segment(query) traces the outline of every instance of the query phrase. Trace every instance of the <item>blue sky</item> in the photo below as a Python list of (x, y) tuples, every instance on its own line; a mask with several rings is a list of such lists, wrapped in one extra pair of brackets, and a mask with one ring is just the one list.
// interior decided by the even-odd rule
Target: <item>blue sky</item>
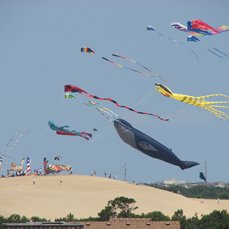
[[(221, 93), (229, 95), (228, 62), (214, 56), (206, 49), (215, 47), (229, 54), (229, 33), (203, 38), (197, 43), (184, 43), (198, 54), (199, 61), (183, 46), (163, 38), (152, 32), (146, 30), (147, 25), (152, 25), (160, 32), (175, 39), (185, 42), (187, 34), (177, 31), (169, 25), (173, 22), (178, 21), (185, 25), (188, 20), (200, 19), (215, 27), (222, 25), (229, 25), (228, 0), (196, 0), (190, 1), (186, 0), (124, 1), (119, 0), (113, 1), (100, 0), (96, 1), (42, 0), (38, 1), (30, 0), (0, 0), (0, 67), (1, 129), (0, 150), (4, 151), (9, 140), (15, 134), (24, 134), (6, 159), (8, 164), (3, 166), (3, 174), (13, 161), (18, 163), (22, 157), (31, 156), (33, 169), (42, 167), (43, 157), (47, 157), (51, 164), (55, 155), (62, 155), (62, 163), (72, 165), (74, 173), (87, 175), (94, 170), (103, 177), (105, 171), (109, 174), (116, 174), (119, 179), (124, 179), (124, 162), (127, 166), (127, 180), (142, 182), (152, 182), (175, 178), (192, 182), (199, 181), (199, 172), (204, 170), (204, 161), (208, 162), (208, 181), (228, 181), (229, 168), (228, 163), (228, 122), (221, 121), (207, 111), (163, 97), (154, 90), (154, 83), (163, 83), (174, 92), (198, 96), (216, 93)], [(100, 100), (100, 104), (111, 109), (134, 126), (167, 146), (181, 159), (198, 161), (201, 165), (184, 171), (177, 167), (149, 157), (126, 145), (119, 137), (111, 123), (94, 110), (84, 105), (86, 98), (79, 95), (73, 100), (64, 100), (64, 84), (77, 85), (92, 94), (102, 97), (112, 97), (120, 103), (139, 110), (158, 114), (163, 117), (170, 118), (170, 122), (163, 122), (150, 116), (138, 115), (127, 110), (115, 107), (112, 103)], [(133, 58), (169, 80), (166, 84), (156, 77), (146, 77), (127, 70), (118, 68), (102, 60), (101, 55), (111, 59), (112, 52)], [(90, 142), (78, 137), (59, 136), (48, 128), (48, 119), (60, 125), (68, 125), (74, 130), (92, 132), (94, 136)], [(97, 53), (93, 56), (80, 53), (80, 47), (90, 46)], [(116, 59), (112, 59), (131, 67), (138, 67)], [(93, 133), (92, 128), (97, 128), (99, 132)]]

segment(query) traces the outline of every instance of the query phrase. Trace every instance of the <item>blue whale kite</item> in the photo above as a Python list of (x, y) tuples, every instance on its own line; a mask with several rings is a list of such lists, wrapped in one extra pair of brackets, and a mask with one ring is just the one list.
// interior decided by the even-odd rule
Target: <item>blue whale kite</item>
[(122, 119), (117, 119), (113, 122), (116, 130), (120, 137), (123, 141), (131, 146), (136, 149), (151, 157), (155, 158), (180, 167), (182, 170), (190, 168), (200, 164), (199, 163), (191, 161), (183, 161), (178, 158), (172, 151), (172, 150), (168, 148), (159, 142), (152, 138), (135, 128), (129, 123), (126, 121)]

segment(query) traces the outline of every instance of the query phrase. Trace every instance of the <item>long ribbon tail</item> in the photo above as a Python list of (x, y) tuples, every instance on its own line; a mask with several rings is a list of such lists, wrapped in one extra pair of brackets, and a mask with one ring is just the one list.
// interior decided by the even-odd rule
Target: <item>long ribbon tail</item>
[(151, 72), (151, 70), (145, 66), (133, 59), (123, 56), (118, 55), (116, 54), (112, 54), (112, 56), (119, 58), (121, 58), (127, 60), (140, 66), (146, 70), (150, 72)]
[(207, 104), (213, 105), (216, 104), (214, 105), (221, 104), (229, 104), (229, 101), (215, 101), (213, 102), (207, 102)]
[(208, 94), (210, 95), (200, 96), (196, 97), (199, 99), (203, 99), (213, 97), (221, 97), (228, 98), (229, 100), (229, 96), (228, 96), (224, 94)]
[(228, 115), (225, 113), (221, 111), (215, 109), (211, 107), (202, 107), (213, 114), (217, 117), (223, 120), (229, 120), (229, 115)]
[(210, 49), (207, 49), (207, 50), (216, 56), (222, 59), (224, 59), (224, 58), (215, 52)]
[(222, 106), (218, 105), (214, 105), (211, 107), (218, 108), (225, 108), (225, 109), (229, 108), (229, 106)]
[(103, 98), (90, 94), (84, 90), (80, 90), (82, 91), (77, 92), (88, 97), (89, 98), (93, 98), (99, 100), (109, 101), (113, 103), (118, 107), (124, 108), (136, 113), (140, 114), (149, 115), (155, 117), (156, 117), (161, 120), (164, 121), (169, 121), (169, 119), (163, 118), (158, 115), (151, 113), (139, 111), (124, 105), (120, 105), (118, 102), (111, 98)]
[(91, 100), (89, 100), (87, 101), (89, 102), (84, 104), (87, 105), (91, 107), (93, 107), (101, 114), (110, 121), (112, 121), (118, 117), (118, 115), (116, 113), (105, 107), (101, 107), (97, 105), (99, 104)]
[(139, 71), (133, 68), (128, 67), (124, 65), (118, 63), (107, 58), (103, 57), (102, 58), (102, 59), (120, 68), (123, 68), (134, 72), (145, 76), (160, 77), (158, 78), (163, 79), (161, 80), (165, 82), (168, 80), (166, 80), (160, 75), (156, 73), (154, 73), (151, 71), (145, 72)]
[(148, 115), (156, 117), (161, 120), (164, 121), (169, 121), (169, 119), (166, 119), (159, 116), (155, 114), (146, 112), (138, 111), (131, 108), (127, 106), (123, 105), (121, 105), (117, 102), (111, 98), (102, 98), (95, 96), (91, 95), (89, 95), (95, 99), (102, 100), (104, 100), (109, 101), (113, 103), (118, 107), (124, 108), (136, 113), (141, 114)]
[(214, 47), (211, 48), (218, 52), (227, 57), (229, 57), (229, 55)]

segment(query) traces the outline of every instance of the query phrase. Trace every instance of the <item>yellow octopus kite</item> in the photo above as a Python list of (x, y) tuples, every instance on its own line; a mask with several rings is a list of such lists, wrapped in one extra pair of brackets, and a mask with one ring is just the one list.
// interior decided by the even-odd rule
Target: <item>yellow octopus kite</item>
[[(229, 108), (229, 105), (223, 105), (225, 104), (229, 104), (229, 96), (222, 94), (213, 94), (202, 96), (198, 96), (198, 97), (182, 94), (173, 93), (169, 88), (161, 84), (155, 84), (155, 89), (161, 94), (167, 97), (169, 97), (182, 102), (203, 108), (212, 113), (217, 117), (224, 120), (229, 120), (229, 115), (225, 113), (222, 111), (215, 109), (218, 108)], [(204, 99), (209, 98), (211, 97), (223, 97), (228, 99), (228, 101), (208, 101)]]

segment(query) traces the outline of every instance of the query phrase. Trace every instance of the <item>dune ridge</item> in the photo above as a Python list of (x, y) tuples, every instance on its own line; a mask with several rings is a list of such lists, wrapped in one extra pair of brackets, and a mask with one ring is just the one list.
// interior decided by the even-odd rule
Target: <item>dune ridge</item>
[(35, 184), (33, 184), (33, 176), (29, 176), (6, 178), (0, 178), (0, 215), (7, 217), (13, 214), (25, 215), (27, 217), (36, 216), (43, 217), (47, 219), (53, 219), (65, 216), (71, 212), (77, 218), (96, 217), (98, 213), (106, 206), (108, 201), (120, 196), (124, 196), (129, 198), (133, 198), (137, 201), (135, 205), (139, 207), (134, 213), (146, 213), (154, 211), (160, 211), (164, 214), (170, 216), (178, 209), (183, 209), (184, 213), (187, 217), (194, 216), (197, 212), (197, 215), (208, 214), (214, 210), (221, 210), (226, 209), (229, 213), (229, 200), (208, 200), (187, 198), (181, 195), (143, 185), (137, 185), (123, 181), (100, 177), (93, 176), (73, 175), (56, 175), (52, 176), (35, 176)]

